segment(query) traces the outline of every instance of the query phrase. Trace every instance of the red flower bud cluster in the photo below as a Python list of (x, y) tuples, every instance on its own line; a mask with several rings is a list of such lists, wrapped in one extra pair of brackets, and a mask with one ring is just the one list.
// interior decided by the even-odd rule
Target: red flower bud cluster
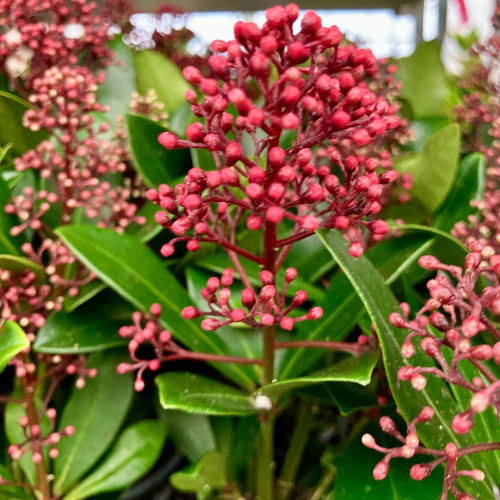
[[(391, 168), (387, 155), (381, 155), (388, 133), (406, 125), (395, 115), (397, 109), (381, 89), (378, 65), (371, 51), (340, 44), (342, 36), (337, 26), (323, 27), (320, 18), (313, 12), (306, 13), (298, 33), (293, 34), (293, 24), (299, 14), (296, 5), (267, 9), (265, 25), (261, 29), (252, 23), (237, 22), (234, 29), (236, 39), (228, 42), (216, 41), (211, 45), (214, 53), (208, 60), (217, 78), (205, 78), (196, 67), (186, 67), (183, 72), (186, 79), (201, 91), (201, 98), (192, 90), (186, 91), (186, 98), (199, 121), (187, 126), (185, 140), (169, 132), (161, 134), (158, 141), (167, 148), (201, 148), (211, 153), (214, 167), (192, 168), (184, 181), (173, 189), (167, 186), (148, 191), (148, 197), (165, 211), (158, 214), (157, 221), (177, 236), (165, 246), (162, 254), (170, 255), (176, 241), (187, 241), (189, 250), (197, 250), (200, 242), (211, 241), (230, 248), (235, 227), (242, 221), (254, 232), (270, 223), (291, 228), (275, 246), (281, 248), (310, 235), (319, 227), (341, 229), (352, 243), (351, 253), (357, 257), (363, 250), (361, 228), (366, 225), (373, 233), (381, 235), (387, 233), (387, 223), (373, 219), (382, 207), (380, 202), (384, 187), (394, 182), (399, 175)], [(241, 254), (238, 247), (230, 249)]]
[(430, 421), (435, 414), (431, 407), (424, 407), (413, 421), (407, 427), (406, 437), (402, 435), (398, 430), (393, 420), (385, 416), (380, 419), (381, 430), (401, 442), (401, 447), (389, 448), (379, 446), (371, 434), (363, 434), (362, 443), (367, 447), (385, 454), (384, 458), (374, 467), (373, 475), (376, 480), (383, 480), (388, 475), (390, 459), (400, 457), (408, 459), (417, 454), (436, 455), (435, 460), (413, 465), (410, 470), (410, 477), (416, 481), (420, 481), (428, 477), (434, 469), (442, 464), (446, 465), (445, 469), (442, 498), (448, 498), (448, 492), (453, 493), (458, 500), (472, 500), (473, 497), (461, 491), (456, 483), (460, 478), (466, 476), (478, 481), (484, 480), (485, 474), (480, 470), (457, 470), (457, 460), (462, 456), (476, 452), (473, 446), (458, 449), (454, 443), (448, 443), (444, 450), (430, 450), (420, 445), (416, 432), (416, 425)]
[(96, 13), (96, 3), (79, 0), (21, 0), (14, 2), (10, 0), (0, 0), (0, 23), (4, 28), (0, 34), (0, 65), (5, 73), (14, 80), (20, 77), (27, 88), (31, 88), (34, 79), (42, 76), (46, 69), (55, 66), (75, 65), (84, 60), (86, 65), (101, 67), (111, 63), (112, 53), (106, 44), (112, 37), (108, 32), (110, 22), (104, 23), (102, 17)]
[[(25, 453), (32, 452), (32, 462), (36, 464), (43, 460), (43, 447), (47, 446), (50, 447), (49, 455), (51, 459), (57, 458), (58, 454), (57, 443), (60, 441), (61, 437), (74, 435), (75, 429), (73, 426), (67, 426), (60, 432), (55, 432), (56, 422), (56, 409), (50, 408), (46, 410), (45, 414), (50, 423), (50, 430), (42, 435), (41, 426), (37, 424), (31, 425), (27, 416), (23, 416), (19, 421), (19, 425), (21, 426), (25, 439), (22, 443), (8, 446), (8, 452), (14, 461), (22, 457)], [(3, 483), (0, 477), (0, 485)]]
[(207, 311), (201, 311), (192, 306), (185, 307), (182, 312), (183, 319), (193, 319), (203, 316), (213, 316), (202, 320), (201, 327), (206, 330), (212, 331), (229, 324), (242, 322), (255, 329), (278, 324), (282, 330), (292, 330), (295, 322), (319, 319), (323, 314), (322, 307), (313, 307), (306, 313), (296, 317), (291, 317), (290, 313), (305, 304), (308, 298), (306, 290), (298, 290), (294, 295), (289, 305), (286, 305), (285, 297), (288, 286), (297, 277), (297, 271), (293, 268), (286, 269), (284, 286), (281, 291), (277, 290), (274, 275), (269, 271), (262, 271), (259, 276), (262, 283), (260, 290), (256, 291), (252, 288), (244, 288), (240, 296), (242, 307), (232, 307), (231, 302), (231, 292), (230, 287), (233, 283), (233, 270), (227, 267), (224, 271), (220, 280), (216, 277), (212, 277), (207, 280), (207, 285), (201, 292), (202, 298), (207, 302)]
[[(449, 425), (456, 434), (466, 434), (473, 428), (475, 414), (485, 411), (490, 405), (498, 415), (500, 408), (500, 382), (490, 364), (500, 366), (500, 332), (492, 319), (500, 314), (500, 255), (489, 256), (486, 263), (482, 243), (474, 242), (465, 260), (465, 269), (444, 264), (432, 256), (422, 256), (419, 261), (421, 267), (440, 273), (426, 284), (431, 296), (413, 320), (409, 319), (409, 306), (405, 303), (400, 304), (403, 314), (392, 313), (388, 319), (395, 327), (411, 331), (402, 345), (402, 354), (409, 359), (416, 352), (415, 339), (419, 338), (420, 348), (435, 362), (430, 366), (403, 366), (398, 372), (399, 381), (409, 381), (415, 390), (424, 390), (428, 376), (437, 376), (471, 394), (470, 407), (454, 416)], [(412, 467), (410, 474), (414, 480), (423, 480), (437, 466), (444, 463), (446, 467), (444, 480), (443, 495), (450, 491), (460, 499), (464, 495), (455, 483), (460, 476), (468, 476), (480, 481), (485, 477), (482, 471), (455, 470), (458, 456), (494, 449), (499, 443), (481, 443), (458, 449), (453, 443), (449, 443), (444, 450), (430, 450), (419, 445), (415, 432), (415, 423), (426, 421), (432, 418), (432, 410), (424, 408), (415, 421), (410, 424), (404, 446), (392, 449), (381, 448), (368, 438), (364, 438), (365, 445), (387, 454), (381, 463), (386, 467), (391, 458), (401, 456), (408, 458), (415, 453), (437, 456), (435, 460), (427, 464), (419, 464)], [(392, 425), (383, 424), (381, 419), (382, 429), (403, 442), (403, 438)], [(381, 466), (373, 472), (377, 480), (385, 477)], [(410, 434), (416, 443), (411, 454), (407, 448)], [(383, 417), (385, 423), (389, 417)]]

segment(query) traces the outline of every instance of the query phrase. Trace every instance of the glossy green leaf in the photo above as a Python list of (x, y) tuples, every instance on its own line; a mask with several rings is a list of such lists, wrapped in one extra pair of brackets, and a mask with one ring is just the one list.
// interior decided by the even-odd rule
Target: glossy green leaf
[(200, 492), (209, 493), (211, 490), (223, 488), (227, 483), (226, 470), (226, 461), (224, 455), (217, 451), (209, 451), (195, 464), (193, 464), (182, 470), (171, 475), (170, 482), (175, 489), (182, 492)]
[(167, 428), (163, 422), (155, 420), (143, 420), (132, 425), (122, 432), (117, 441), (97, 469), (88, 476), (65, 496), (65, 500), (81, 500), (87, 498), (92, 498), (99, 493), (120, 490), (128, 486), (146, 474), (156, 462), (163, 448), (167, 432)]
[(378, 351), (372, 351), (356, 357), (351, 355), (339, 362), (306, 376), (279, 381), (262, 387), (255, 393), (265, 395), (271, 398), (275, 398), (289, 391), (311, 385), (332, 382), (353, 382), (365, 386), (369, 384), (371, 379), (371, 374), (375, 366), (380, 354)]
[(410, 124), (410, 129), (413, 134), (414, 138), (401, 148), (405, 151), (410, 151), (416, 153), (420, 151), (425, 143), (432, 134), (442, 128), (452, 123), (449, 117), (441, 116), (435, 117), (428, 117), (412, 120)]
[(0, 254), (0, 268), (5, 270), (21, 272), (25, 270), (29, 270), (33, 272), (40, 278), (45, 277), (45, 273), (43, 268), (39, 265), (32, 261), (26, 258), (14, 255)]
[[(26, 492), (27, 491), (20, 487), (2, 485), (4, 486), (0, 486), (0, 500), (31, 500), (34, 498)], [(4, 465), (0, 464), (0, 477), (8, 481), (13, 481), (13, 477), (10, 472)]]
[(448, 233), (442, 230), (432, 226), (427, 226), (416, 224), (397, 224), (389, 227), (390, 229), (400, 231), (404, 233), (408, 232), (425, 233), (429, 234), (431, 236), (435, 236), (446, 240), (459, 249), (463, 252), (465, 256), (468, 252), (465, 246), (458, 240), (452, 236)]
[(168, 150), (159, 144), (158, 137), (161, 133), (167, 130), (157, 123), (143, 116), (128, 114), (126, 117), (126, 123), (130, 148), (132, 157), (132, 161), (135, 168), (149, 186), (156, 187), (162, 183), (173, 184), (175, 180), (181, 176), (186, 174), (191, 167), (190, 153), (188, 149), (180, 149)]
[(460, 149), (460, 129), (455, 123), (438, 130), (430, 136), (419, 153), (407, 156), (398, 156), (394, 162), (394, 168), (402, 173), (410, 173), (413, 178), (413, 184), (410, 202), (390, 207), (384, 211), (384, 218), (402, 218), (406, 223), (419, 222), (435, 212), (442, 205), (453, 186), (458, 168), (458, 160)]
[(435, 41), (431, 41), (420, 44), (412, 55), (398, 60), (398, 70), (397, 75), (402, 84), (402, 89), (399, 96), (410, 103), (414, 117), (435, 116), (444, 113), (445, 102), (447, 91), (447, 80), (445, 70), (441, 58), (439, 44)]
[[(362, 303), (352, 285), (344, 274), (339, 273), (334, 277), (328, 290), (325, 291), (322, 300), (315, 304), (322, 307), (324, 311), (323, 317), (313, 322), (304, 321), (297, 324), (293, 339), (302, 340), (342, 340), (356, 324), (364, 311)], [(368, 257), (386, 279), (388, 284), (394, 281), (404, 270), (430, 247), (433, 242), (426, 237), (419, 235), (409, 235), (398, 239), (382, 241), (367, 252)], [(302, 348), (288, 351), (285, 355), (281, 367), (279, 379), (285, 379), (306, 373), (308, 369), (323, 353), (322, 349), (310, 349)]]
[(158, 409), (158, 416), (168, 426), (168, 439), (172, 441), (176, 448), (192, 462), (196, 462), (207, 452), (216, 448), (215, 440), (209, 419), (206, 415), (194, 414), (190, 414), (182, 411)]
[(11, 143), (14, 152), (21, 155), (28, 150), (36, 147), (39, 142), (48, 138), (48, 133), (44, 130), (33, 132), (22, 126), (22, 119), (25, 111), (32, 107), (29, 103), (16, 95), (5, 91), (0, 91), (0, 115), (2, 118), (0, 121), (0, 144), (4, 144)]
[[(380, 275), (366, 257), (362, 256), (355, 260), (348, 254), (348, 244), (340, 233), (335, 230), (327, 231), (321, 230), (317, 233), (351, 282), (367, 310), (376, 329), (391, 392), (403, 417), (408, 421), (412, 420), (424, 406), (432, 407), (435, 415), (431, 422), (419, 425), (417, 429), (420, 438), (425, 445), (432, 448), (443, 449), (448, 442), (454, 442), (458, 447), (471, 444), (470, 436), (457, 436), (451, 429), (450, 425), (453, 418), (458, 411), (457, 404), (443, 380), (436, 377), (427, 377), (426, 387), (420, 391), (412, 390), (410, 383), (398, 381), (397, 374), (400, 367), (410, 365), (409, 360), (402, 356), (401, 347), (407, 335), (405, 331), (396, 328), (389, 323), (388, 318), (391, 312), (399, 311), (399, 305)], [(430, 366), (429, 357), (422, 353), (417, 353), (411, 359), (411, 366)], [(491, 493), (483, 483), (477, 483), (476, 489), (486, 498), (491, 498)], [(467, 467), (476, 468), (476, 460), (469, 455), (462, 458)], [(439, 426), (440, 432), (435, 432), (436, 426)]]
[(60, 440), (58, 445), (59, 455), (55, 461), (54, 466), (55, 477), (54, 484), (54, 491), (59, 495), (65, 492), (93, 466), (113, 442), (129, 409), (133, 394), (133, 383), (131, 374), (122, 375), (117, 373), (116, 368), (119, 363), (125, 360), (123, 356), (116, 352), (106, 351), (95, 354), (88, 358), (86, 366), (96, 368), (99, 374), (93, 379), (87, 379), (84, 388), (80, 389), (74, 388), (70, 397), (64, 407), (58, 429), (62, 429), (69, 424), (75, 427), (75, 434)]
[(98, 299), (89, 302), (71, 313), (64, 310), (53, 312), (47, 319), (43, 327), (39, 330), (33, 347), (36, 352), (59, 354), (72, 354), (93, 352), (127, 344), (128, 340), (119, 336), (118, 331), (121, 326), (130, 324), (133, 310), (128, 303), (114, 297), (109, 293), (101, 295)]
[[(410, 478), (409, 473), (411, 465), (425, 461), (421, 456), (410, 460), (395, 457), (390, 463), (390, 470), (386, 479), (378, 481), (373, 478), (372, 471), (376, 464), (383, 458), (383, 454), (370, 449), (361, 444), (361, 433), (354, 437), (349, 446), (342, 453), (338, 459), (334, 462), (338, 469), (335, 484), (335, 500), (439, 500), (442, 487), (442, 476), (443, 470), (439, 467), (426, 479), (418, 483)], [(375, 434), (376, 440), (380, 439), (380, 434), (376, 426), (372, 425), (368, 428), (363, 429), (363, 433), (367, 432)], [(388, 447), (396, 446), (398, 442), (394, 440), (387, 443)]]
[(466, 156), (461, 162), (452, 190), (434, 219), (433, 226), (444, 231), (450, 231), (457, 222), (462, 221), (466, 221), (468, 216), (474, 213), (475, 209), (470, 206), (470, 201), (477, 200), (481, 200), (483, 195), (485, 182), (486, 170), (484, 159), (480, 153), (473, 153)]
[[(21, 404), (13, 403), (9, 403), (5, 406), (4, 415), (4, 419), (5, 433), (10, 444), (19, 444), (24, 442), (26, 438), (23, 430), (19, 423), (20, 418), (25, 417), (27, 413)], [(28, 484), (37, 485), (37, 478), (35, 466), (32, 460), (32, 452), (28, 450), (16, 463), (20, 466), (26, 477)], [(41, 435), (47, 434), (50, 430), (51, 425), (48, 418), (45, 414), (40, 421)], [(35, 396), (34, 401), (35, 407), (39, 410), (41, 403), (39, 398)], [(43, 451), (44, 458), (47, 463), (49, 457), (48, 454), (49, 450), (46, 446)], [(22, 393), (14, 393), (13, 397), (22, 398)]]
[(108, 106), (110, 110), (105, 114), (114, 122), (117, 116), (123, 115), (127, 112), (133, 91), (135, 90), (135, 73), (132, 49), (122, 41), (122, 37), (118, 35), (109, 43), (109, 47), (113, 52), (115, 61), (105, 69), (106, 80), (98, 87), (97, 94), (97, 99), (100, 104)]
[(154, 89), (159, 101), (164, 103), (166, 111), (170, 113), (174, 111), (184, 103), (184, 94), (190, 87), (184, 79), (179, 68), (159, 52), (148, 50), (142, 50), (137, 55), (135, 59), (136, 79), (137, 89), (143, 96), (150, 89)]
[(74, 297), (67, 295), (64, 302), (64, 307), (67, 312), (71, 312), (94, 297), (102, 291), (106, 289), (107, 285), (101, 281), (96, 279), (86, 284), (79, 288), (79, 293)]
[(209, 415), (246, 415), (257, 411), (250, 395), (223, 383), (198, 374), (181, 372), (167, 372), (156, 377), (155, 381), (159, 389), (160, 402), (163, 408), (168, 409), (182, 410), (191, 413), (197, 413)]
[(2, 328), (0, 328), (0, 373), (4, 370), (10, 360), (17, 354), (28, 347), (30, 344), (22, 328), (16, 323), (12, 321), (6, 321)]
[[(159, 303), (162, 308), (161, 319), (166, 328), (170, 329), (174, 337), (193, 350), (227, 355), (227, 348), (219, 338), (202, 330), (196, 321), (187, 321), (180, 316), (183, 307), (191, 304), (185, 290), (165, 267), (159, 258), (136, 238), (126, 234), (119, 234), (113, 231), (89, 226), (72, 226), (59, 227), (56, 231), (65, 243), (80, 260), (102, 280), (135, 306), (144, 311), (148, 310), (153, 303)], [(253, 386), (252, 379), (242, 367), (219, 362), (216, 367), (247, 387)]]
[(5, 207), (10, 200), (11, 194), (7, 183), (4, 179), (0, 177), (0, 251), (2, 254), (19, 255), (20, 241), (20, 237), (16, 238), (10, 235), (10, 230), (18, 221), (17, 217), (5, 213)]

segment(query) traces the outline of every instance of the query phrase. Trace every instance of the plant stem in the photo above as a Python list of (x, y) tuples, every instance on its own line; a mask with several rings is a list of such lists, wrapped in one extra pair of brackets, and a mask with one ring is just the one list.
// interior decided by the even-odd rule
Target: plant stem
[[(30, 428), (35, 425), (37, 426), (40, 424), (33, 396), (33, 387), (28, 381), (27, 376), (22, 376), (20, 380), (25, 402), (25, 408)], [(47, 473), (43, 457), (40, 462), (36, 463), (35, 466), (37, 477), (37, 487), (39, 491), (41, 500), (51, 500), (50, 487)], [(43, 451), (41, 446), (37, 442), (33, 442), (33, 452), (38, 452), (43, 456)]]
[(276, 488), (275, 492), (276, 500), (288, 500), (292, 492), (295, 485), (295, 477), (303, 455), (308, 439), (310, 431), (313, 425), (313, 420), (311, 415), (309, 403), (302, 401), (299, 407), (297, 418), (280, 476), (276, 484)]
[[(274, 415), (266, 411), (260, 414), (261, 430), (257, 461), (257, 496), (258, 500), (273, 500), (274, 496)], [(272, 383), (274, 376), (275, 338), (275, 325), (264, 327), (262, 331), (263, 351), (263, 368), (261, 378), (261, 384), (266, 385)], [(263, 269), (269, 271), (275, 275), (276, 273), (276, 224), (266, 220), (264, 227), (263, 264)]]
[(265, 413), (261, 414), (260, 438), (257, 460), (257, 500), (273, 500), (274, 472), (274, 417), (272, 414)]

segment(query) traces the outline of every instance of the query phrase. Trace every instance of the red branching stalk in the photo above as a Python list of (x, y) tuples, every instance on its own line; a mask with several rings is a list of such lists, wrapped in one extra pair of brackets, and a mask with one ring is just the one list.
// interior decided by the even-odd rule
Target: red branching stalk
[[(491, 318), (500, 315), (500, 255), (494, 255), (485, 263), (482, 243), (473, 242), (465, 261), (465, 273), (460, 267), (445, 265), (432, 256), (422, 256), (418, 262), (424, 269), (440, 271), (438, 275), (427, 284), (431, 297), (417, 314), (414, 320), (408, 320), (409, 308), (405, 303), (400, 304), (404, 314), (392, 313), (388, 319), (394, 326), (410, 331), (402, 347), (404, 357), (411, 357), (415, 352), (414, 340), (420, 338), (420, 348), (435, 361), (435, 367), (405, 366), (398, 371), (398, 380), (409, 381), (415, 390), (423, 390), (430, 375), (442, 378), (448, 383), (470, 392), (470, 408), (455, 415), (451, 423), (451, 430), (460, 435), (466, 434), (474, 427), (474, 416), (491, 406), (498, 416), (500, 409), (500, 381), (488, 366), (491, 361), (500, 367), (500, 332)], [(472, 499), (455, 482), (462, 476), (468, 476), (479, 481), (484, 480), (485, 472), (478, 470), (457, 470), (457, 459), (461, 456), (500, 449), (500, 442), (481, 443), (460, 448), (450, 441), (443, 450), (429, 449), (421, 445), (415, 429), (417, 424), (431, 420), (434, 414), (431, 408), (425, 407), (409, 425), (406, 438), (398, 432), (394, 423), (389, 417), (383, 417), (380, 422), (383, 431), (393, 436), (403, 443), (403, 447), (388, 449), (378, 446), (371, 435), (363, 435), (363, 444), (387, 455), (374, 469), (374, 477), (381, 480), (387, 475), (389, 461), (395, 457), (411, 458), (415, 453), (438, 457), (434, 461), (413, 466), (410, 472), (411, 478), (422, 481), (438, 465), (445, 464), (442, 499), (446, 500), (450, 491), (461, 500)], [(464, 362), (468, 364), (475, 374), (472, 378), (465, 376)], [(482, 285), (484, 279), (488, 286)]]
[[(200, 324), (208, 332), (233, 323), (243, 323), (263, 333), (262, 384), (273, 381), (275, 349), (299, 347), (293, 342), (279, 343), (275, 342), (275, 329), (291, 331), (297, 321), (319, 319), (324, 312), (318, 307), (309, 307), (307, 293), (299, 289), (289, 303), (286, 299), (287, 289), (298, 273), (293, 267), (286, 270), (284, 283), (278, 283), (276, 277), (293, 243), (313, 235), (318, 227), (339, 228), (350, 242), (350, 252), (355, 258), (363, 252), (362, 228), (379, 237), (388, 231), (387, 223), (375, 218), (387, 196), (387, 188), (397, 180), (388, 149), (407, 139), (406, 122), (396, 116), (398, 106), (393, 102), (398, 86), (393, 80), (394, 66), (378, 63), (371, 52), (351, 44), (341, 44), (342, 35), (336, 26), (324, 27), (320, 18), (312, 11), (305, 14), (298, 32), (294, 33), (293, 26), (298, 16), (298, 6), (291, 4), (285, 7), (274, 7), (266, 11), (266, 21), (262, 29), (251, 23), (238, 22), (234, 27), (235, 39), (228, 42), (217, 40), (210, 45), (215, 54), (208, 59), (215, 78), (206, 78), (196, 67), (188, 66), (182, 71), (186, 80), (199, 89), (201, 96), (189, 89), (185, 96), (199, 121), (188, 126), (185, 139), (168, 132), (160, 134), (159, 141), (165, 148), (202, 148), (210, 153), (214, 166), (190, 169), (184, 182), (174, 187), (163, 184), (146, 192), (147, 198), (161, 207), (155, 221), (176, 235), (160, 249), (164, 258), (173, 255), (177, 242), (185, 242), (189, 251), (197, 251), (202, 243), (216, 243), (227, 252), (245, 288), (238, 298), (230, 295), (235, 271), (227, 268), (221, 278), (211, 277), (202, 292), (206, 308), (186, 307), (181, 314), (186, 320), (208, 315)], [(243, 224), (251, 231), (261, 232), (262, 252), (257, 255), (240, 245), (238, 234)], [(261, 265), (260, 287), (253, 286), (240, 262), (241, 257)], [(342, 343), (322, 343), (321, 347), (337, 348), (359, 354), (365, 347), (355, 344), (350, 348)], [(309, 344), (305, 340), (300, 346), (320, 347), (318, 343)]]

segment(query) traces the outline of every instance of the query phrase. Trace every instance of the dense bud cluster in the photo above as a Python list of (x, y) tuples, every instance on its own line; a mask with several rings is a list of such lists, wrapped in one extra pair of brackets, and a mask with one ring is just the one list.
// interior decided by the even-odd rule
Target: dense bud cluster
[(106, 44), (112, 37), (108, 34), (109, 24), (103, 24), (101, 17), (96, 13), (97, 3), (81, 0), (19, 0), (15, 2), (8, 0), (0, 0), (0, 66), (11, 79), (21, 78), (29, 89), (34, 79), (40, 77), (49, 67), (82, 64), (101, 66), (109, 64), (112, 58), (112, 53)]
[(173, 245), (179, 241), (187, 241), (189, 250), (197, 251), (200, 241), (216, 242), (237, 253), (243, 254), (232, 244), (235, 228), (243, 221), (250, 230), (256, 231), (270, 224), (280, 225), (284, 236), (276, 242), (276, 248), (286, 248), (289, 244), (311, 235), (317, 227), (340, 228), (351, 242), (351, 254), (358, 257), (363, 251), (361, 228), (366, 227), (376, 235), (386, 234), (388, 228), (386, 223), (375, 218), (380, 209), (385, 187), (393, 183), (399, 175), (391, 167), (389, 155), (384, 149), (388, 140), (404, 136), (405, 122), (396, 117), (397, 105), (391, 103), (392, 77), (382, 78), (378, 64), (370, 50), (357, 48), (352, 44), (341, 45), (342, 35), (336, 26), (323, 27), (320, 18), (313, 12), (305, 13), (299, 33), (293, 34), (293, 24), (299, 14), (296, 5), (267, 9), (265, 25), (261, 29), (252, 23), (237, 22), (234, 29), (236, 39), (228, 42), (216, 41), (211, 44), (215, 54), (208, 59), (216, 78), (206, 78), (196, 67), (186, 67), (183, 73), (188, 82), (199, 89), (201, 96), (189, 89), (185, 94), (193, 112), (201, 120), (186, 127), (186, 140), (168, 132), (161, 134), (158, 141), (168, 149), (191, 147), (208, 150), (213, 159), (213, 167), (191, 168), (184, 182), (174, 188), (164, 185), (148, 192), (148, 197), (165, 211), (158, 213), (157, 221), (177, 236), (162, 249), (165, 256), (173, 253)]
[[(493, 19), (494, 33), (484, 44), (478, 44), (472, 49), (477, 58), (478, 67), (463, 81), (462, 85), (465, 89), (463, 103), (456, 108), (456, 118), (462, 129), (468, 146), (473, 150), (481, 152), (486, 164), (486, 172), (485, 191), (481, 200), (472, 200), (471, 205), (478, 211), (469, 217), (467, 222), (457, 223), (452, 233), (467, 244), (473, 241), (479, 241), (484, 247), (486, 253), (500, 253), (500, 82), (499, 74), (500, 60), (500, 5), (497, 4)], [(487, 140), (483, 140), (486, 132), (489, 136)]]
[[(440, 273), (426, 284), (431, 296), (413, 319), (409, 319), (409, 306), (405, 303), (400, 304), (403, 314), (393, 312), (388, 319), (395, 327), (411, 331), (402, 345), (402, 354), (409, 359), (416, 353), (415, 339), (419, 339), (420, 349), (435, 362), (428, 366), (403, 366), (398, 372), (399, 381), (409, 381), (415, 390), (422, 390), (426, 386), (427, 376), (436, 376), (470, 394), (470, 408), (455, 415), (450, 424), (452, 430), (459, 435), (467, 434), (473, 428), (475, 415), (491, 407), (497, 415), (500, 411), (500, 382), (495, 374), (494, 365), (500, 366), (500, 333), (494, 320), (500, 315), (500, 256), (485, 254), (483, 244), (474, 241), (465, 260), (465, 269), (455, 266), (445, 265), (433, 256), (422, 256), (418, 262), (424, 269), (436, 270)], [(498, 443), (481, 443), (458, 449), (453, 443), (449, 443), (444, 450), (431, 450), (419, 445), (415, 432), (415, 424), (429, 420), (433, 415), (431, 408), (424, 408), (408, 428), (408, 435), (404, 439), (397, 431), (395, 425), (387, 425), (388, 417), (382, 417), (381, 428), (405, 444), (399, 448), (389, 449), (380, 447), (367, 437), (363, 439), (364, 445), (387, 454), (381, 463), (386, 467), (384, 475), (381, 467), (374, 469), (375, 479), (384, 479), (390, 459), (394, 457), (410, 458), (415, 453), (437, 456), (434, 461), (413, 466), (409, 473), (414, 480), (421, 480), (428, 476), (433, 469), (442, 463), (446, 465), (442, 498), (446, 498), (449, 490), (458, 498), (466, 498), (455, 483), (460, 476), (468, 476), (479, 481), (484, 480), (484, 472), (476, 470), (456, 470), (458, 456), (495, 449)], [(408, 440), (411, 435), (415, 446), (409, 446)]]
[(293, 268), (288, 268), (285, 272), (285, 281), (281, 291), (277, 291), (274, 275), (268, 271), (262, 271), (259, 276), (263, 286), (257, 291), (252, 288), (244, 288), (241, 293), (240, 298), (243, 307), (233, 307), (230, 288), (233, 283), (233, 269), (226, 268), (220, 280), (213, 276), (207, 280), (207, 286), (201, 290), (201, 294), (207, 305), (207, 310), (201, 311), (192, 306), (185, 307), (182, 312), (183, 319), (193, 319), (203, 316), (213, 316), (201, 321), (201, 327), (210, 332), (228, 324), (242, 322), (255, 329), (276, 324), (283, 330), (293, 330), (294, 322), (319, 319), (323, 314), (323, 310), (319, 307), (312, 307), (307, 313), (294, 317), (290, 316), (291, 312), (304, 305), (308, 298), (306, 291), (302, 290), (297, 290), (288, 306), (285, 297), (288, 286), (297, 277), (297, 271)]

